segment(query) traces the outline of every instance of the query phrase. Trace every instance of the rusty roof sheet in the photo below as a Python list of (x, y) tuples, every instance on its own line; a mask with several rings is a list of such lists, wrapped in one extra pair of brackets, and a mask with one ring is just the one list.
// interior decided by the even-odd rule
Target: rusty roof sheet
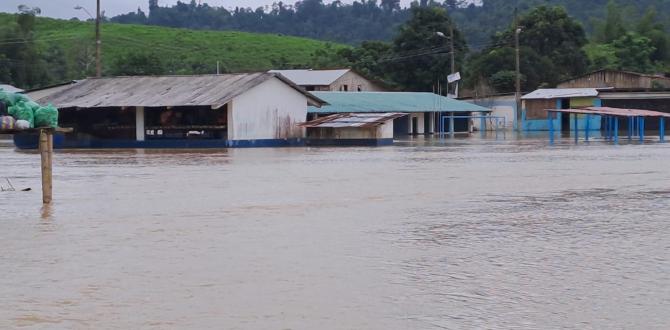
[(339, 113), (316, 119), (306, 123), (301, 124), (298, 126), (312, 128), (316, 127), (323, 128), (335, 128), (356, 127), (367, 128), (380, 126), (391, 120), (408, 115), (405, 113)]
[(90, 78), (73, 85), (68, 88), (36, 100), (40, 104), (52, 104), (59, 108), (92, 108), (115, 107), (157, 107), (180, 106), (210, 106), (214, 108), (219, 108), (254, 87), (272, 78), (277, 78), (306, 96), (310, 105), (320, 106), (327, 103), (307, 92), (280, 74), (272, 73), (247, 73), (243, 74), (173, 76), (142, 76), (99, 78)]
[(624, 117), (663, 117), (670, 118), (670, 113), (666, 113), (655, 111), (636, 109), (610, 108), (612, 107), (588, 107), (581, 109), (548, 109), (548, 111), (566, 113), (585, 114), (604, 115)]

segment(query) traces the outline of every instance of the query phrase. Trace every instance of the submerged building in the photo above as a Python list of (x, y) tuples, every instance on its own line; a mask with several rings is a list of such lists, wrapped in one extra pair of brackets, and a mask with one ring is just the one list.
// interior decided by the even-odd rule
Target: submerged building
[(403, 113), (408, 115), (393, 119), (393, 129), (395, 136), (420, 135), (428, 135), (438, 133), (470, 133), (474, 122), (490, 113), (490, 109), (469, 103), (431, 93), (415, 92), (363, 92), (355, 93), (333, 92), (312, 92), (319, 98), (328, 103), (321, 107), (309, 107), (309, 119), (314, 119), (326, 115), (348, 113)]
[[(569, 116), (564, 116), (560, 113), (550, 113), (547, 109), (576, 109), (590, 107), (596, 107), (603, 106), (599, 97), (599, 89), (595, 88), (564, 88), (562, 89), (540, 89), (533, 92), (522, 97), (522, 113), (520, 126), (522, 130), (531, 131), (547, 131), (552, 127), (557, 130), (574, 130), (575, 122), (570, 120)], [(577, 125), (577, 130), (583, 130), (589, 127), (589, 130), (601, 130), (601, 118), (598, 116), (578, 116)], [(549, 119), (550, 115), (555, 116), (551, 118), (551, 127)]]
[[(93, 78), (84, 80), (36, 100), (39, 104), (52, 104), (60, 109), (60, 126), (73, 128), (75, 132), (55, 137), (55, 147), (66, 148), (169, 148), (190, 147), (195, 148), (285, 146), (304, 143), (305, 131), (299, 124), (306, 120), (308, 106), (320, 107), (326, 102), (307, 92), (280, 74), (268, 73), (243, 74), (180, 76), (152, 76)], [(21, 148), (35, 148), (37, 144), (36, 136), (18, 134), (14, 136), (16, 145)]]

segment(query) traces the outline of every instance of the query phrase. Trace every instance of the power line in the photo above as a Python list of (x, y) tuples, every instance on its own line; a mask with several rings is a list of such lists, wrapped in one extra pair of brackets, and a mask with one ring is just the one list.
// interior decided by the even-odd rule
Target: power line
[(20, 41), (4, 42), (0, 42), (0, 45), (24, 44), (26, 44), (36, 42), (56, 41), (65, 40), (72, 40), (81, 38), (79, 37), (61, 37), (59, 38), (48, 38), (40, 39), (28, 40)]

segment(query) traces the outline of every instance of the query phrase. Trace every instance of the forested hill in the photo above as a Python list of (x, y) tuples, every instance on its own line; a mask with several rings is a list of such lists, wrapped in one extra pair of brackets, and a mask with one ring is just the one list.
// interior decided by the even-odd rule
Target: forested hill
[[(326, 3), (322, 0), (304, 0), (289, 4), (279, 1), (270, 6), (258, 8), (242, 8), (228, 9), (201, 4), (194, 0), (182, 2), (170, 7), (162, 6), (158, 0), (149, 0), (150, 13), (139, 11), (114, 17), (110, 20), (120, 23), (144, 24), (195, 29), (222, 30), (235, 30), (255, 32), (278, 33), (353, 44), (357, 44), (365, 40), (390, 40), (400, 24), (404, 23), (410, 16), (409, 8), (400, 8), (400, 0), (358, 0), (349, 5), (338, 1)], [(475, 6), (472, 0), (450, 0), (442, 1), (420, 0), (413, 4), (420, 6), (443, 6), (448, 10), (467, 38), (472, 48), (479, 48), (490, 40), (490, 36), (496, 32), (502, 30), (512, 22), (517, 1), (509, 0), (487, 0), (477, 1), (481, 5)], [(520, 14), (541, 5), (564, 6), (569, 14), (577, 18), (589, 32), (594, 30), (605, 15), (608, 2), (612, 1), (626, 13), (625, 19), (633, 22), (643, 15), (648, 9), (653, 8), (657, 11), (660, 23), (670, 21), (670, 0), (517, 0)]]

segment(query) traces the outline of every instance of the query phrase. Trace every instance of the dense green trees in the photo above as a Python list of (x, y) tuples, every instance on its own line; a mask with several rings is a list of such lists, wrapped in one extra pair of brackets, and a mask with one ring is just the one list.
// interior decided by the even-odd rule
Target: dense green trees
[[(279, 2), (265, 8), (236, 8), (232, 10), (191, 1), (164, 8), (157, 0), (151, 0), (148, 15), (141, 10), (112, 18), (114, 22), (161, 25), (200, 29), (228, 29), (298, 35), (330, 40), (344, 41), (359, 46), (347, 47), (329, 45), (313, 53), (311, 68), (351, 67), (366, 75), (402, 89), (430, 91), (440, 82), (444, 87), (450, 65), (449, 29), (454, 26), (457, 71), (462, 72), (467, 87), (504, 92), (513, 91), (515, 82), (514, 17), (514, 2), (505, 0), (483, 0), (478, 7), (465, 0), (416, 0), (410, 8), (401, 8), (399, 0), (358, 0), (349, 5), (338, 1), (303, 0), (291, 5)], [(522, 82), (524, 90), (554, 85), (561, 80), (592, 70), (606, 68), (655, 73), (670, 73), (670, 41), (666, 22), (670, 16), (670, 0), (596, 0), (590, 1), (558, 0), (519, 0)], [(94, 61), (92, 44), (86, 42), (64, 50), (54, 43), (35, 42), (33, 30), (36, 11), (24, 6), (15, 23), (0, 28), (0, 80), (24, 87), (31, 87), (91, 75)], [(181, 74), (214, 72), (216, 62), (201, 63), (198, 56), (163, 56), (159, 50), (143, 48), (144, 52), (124, 54), (118, 50), (114, 60), (106, 61), (105, 74), (118, 75), (177, 73)], [(308, 66), (282, 53), (271, 59), (273, 68), (298, 68)], [(110, 42), (137, 45), (130, 37)], [(562, 6), (538, 6), (539, 3), (557, 4)], [(222, 72), (230, 71), (226, 64), (222, 62)], [(224, 46), (220, 51), (231, 51)]]
[[(586, 34), (580, 24), (570, 17), (563, 7), (550, 7), (540, 6), (521, 17), (519, 21), (520, 31), (519, 36), (521, 48), (521, 71), (523, 75), (523, 90), (531, 90), (541, 86), (551, 86), (562, 80), (584, 73), (588, 68), (588, 59), (583, 49), (587, 42)], [(492, 45), (472, 57), (468, 69), (468, 83), (471, 88), (482, 85), (494, 87), (498, 92), (510, 92), (515, 90), (514, 76), (510, 74), (515, 68), (515, 52), (512, 41), (516, 32), (516, 26), (512, 25), (505, 31), (494, 36)]]
[(27, 88), (35, 87), (64, 79), (68, 69), (62, 49), (56, 46), (41, 51), (36, 45), (34, 40), (35, 16), (40, 13), (40, 9), (23, 6), (19, 6), (19, 12), (16, 16), (16, 22), (0, 29), (0, 77), (0, 81)]
[[(405, 22), (411, 15), (410, 8), (401, 8), (399, 0), (356, 0), (350, 4), (339, 1), (307, 0), (295, 0), (277, 1), (270, 6), (255, 8), (240, 7), (230, 10), (224, 8), (201, 4), (193, 0), (180, 2), (170, 7), (161, 6), (157, 0), (150, 0), (148, 15), (141, 11), (134, 12), (112, 18), (114, 22), (159, 25), (184, 28), (225, 30), (232, 29), (254, 32), (279, 33), (354, 44), (369, 40), (379, 40), (390, 41), (395, 34), (397, 27)], [(439, 6), (448, 10), (452, 18), (458, 25), (473, 49), (480, 49), (487, 45), (491, 35), (507, 27), (516, 7), (522, 12), (528, 11), (540, 5), (565, 7), (569, 14), (583, 23), (588, 33), (602, 28), (602, 22), (597, 19), (604, 17), (603, 9), (609, 0), (591, 0), (587, 1), (565, 0), (481, 0), (481, 6), (472, 5), (473, 1), (463, 0), (415, 0), (412, 6)], [(639, 19), (648, 7), (655, 6), (658, 13), (658, 21), (670, 21), (670, 0), (618, 0), (613, 5), (623, 14), (620, 19), (609, 22), (621, 24), (626, 21)], [(607, 26), (616, 28), (616, 24)]]
[(592, 62), (592, 69), (606, 68), (633, 71), (647, 73), (670, 72), (670, 37), (666, 31), (665, 27), (658, 18), (658, 13), (654, 7), (650, 7), (638, 22), (626, 22), (621, 11), (615, 1), (611, 0), (607, 7), (605, 20), (597, 22), (597, 28), (591, 43), (585, 48)]
[[(349, 66), (373, 79), (380, 80), (404, 90), (425, 91), (435, 90), (438, 84), (446, 85), (447, 77), (451, 72), (451, 57), (450, 30), (454, 24), (450, 19), (445, 9), (434, 6), (416, 6), (411, 9), (411, 17), (399, 30), (391, 43), (376, 41), (363, 42), (360, 47), (342, 49), (335, 53), (325, 52), (319, 52), (315, 54), (314, 67), (321, 68)], [(466, 43), (458, 28), (454, 28), (454, 41), (456, 70), (463, 67), (466, 55), (468, 51)]]
[[(410, 20), (400, 27), (398, 34), (393, 39), (392, 53), (394, 57), (389, 60), (388, 68), (391, 80), (407, 89), (422, 91), (431, 91), (438, 82), (446, 85), (447, 77), (451, 72), (450, 31), (453, 24), (447, 13), (443, 8), (435, 7), (415, 7), (411, 9), (412, 14)], [(454, 47), (456, 51), (456, 70), (462, 67), (467, 49), (466, 42), (458, 29), (454, 29)]]

